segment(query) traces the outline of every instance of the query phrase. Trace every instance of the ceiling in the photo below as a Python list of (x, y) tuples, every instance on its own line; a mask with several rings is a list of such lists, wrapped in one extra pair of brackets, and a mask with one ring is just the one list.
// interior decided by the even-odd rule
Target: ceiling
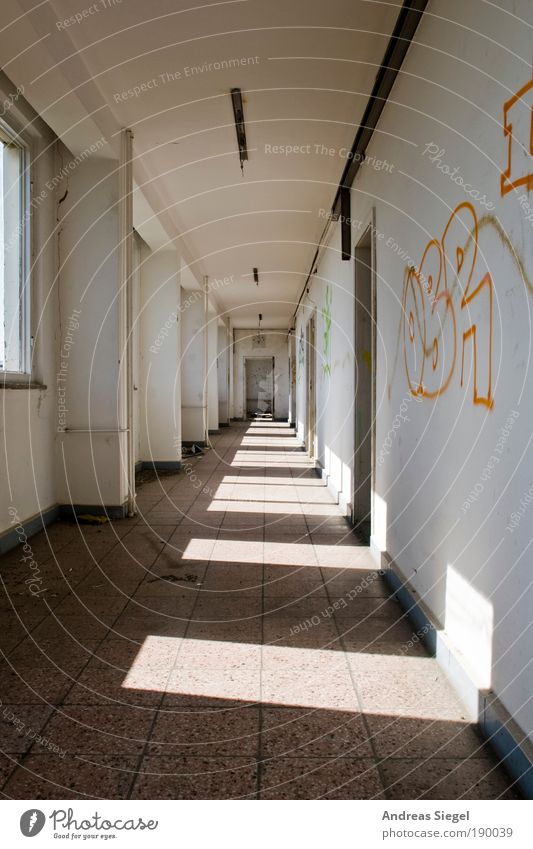
[[(264, 327), (288, 327), (325, 222), (318, 210), (329, 209), (346, 161), (341, 148), (350, 148), (402, 2), (371, 0), (230, 0), (206, 3), (195, 0), (97, 0), (83, 19), (65, 27), (61, 21), (92, 6), (85, 0), (50, 0), (3, 0), (0, 15), (0, 49), (6, 74), (18, 85), (24, 84), (26, 97), (75, 154), (103, 135), (110, 142), (99, 155), (109, 155), (121, 127), (131, 127), (134, 133), (134, 176), (144, 198), (136, 206), (136, 224), (152, 247), (178, 247), (198, 281), (204, 276), (230, 280), (217, 288), (217, 301), (236, 327), (254, 326), (261, 311)], [(249, 158), (241, 175), (230, 94), (231, 87), (242, 88)], [(300, 149), (287, 155), (275, 147), (291, 145)], [(252, 267), (259, 268), (259, 286), (253, 282)], [(141, 93), (127, 93), (137, 85)]]

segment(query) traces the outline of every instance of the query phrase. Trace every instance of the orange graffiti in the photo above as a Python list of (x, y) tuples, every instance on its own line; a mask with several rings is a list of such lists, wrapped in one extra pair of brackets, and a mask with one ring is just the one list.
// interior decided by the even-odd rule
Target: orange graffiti
[[(488, 291), (488, 316), (481, 326), (473, 322), (463, 330), (460, 385), (464, 385), (466, 342), (472, 339), (473, 379), (473, 403), (492, 408), (492, 356), (493, 286), (490, 274), (484, 274), (480, 282), (472, 289), (478, 254), (478, 222), (474, 207), (467, 201), (457, 206), (447, 223), (441, 239), (431, 239), (425, 248), (419, 268), (409, 268), (404, 283), (403, 303), (404, 345), (404, 360), (409, 387), (412, 394), (430, 399), (437, 398), (447, 390), (455, 372), (457, 353), (457, 321), (453, 300), (456, 291), (462, 292), (460, 307), (464, 322), (468, 321), (471, 303), (484, 291)], [(486, 391), (479, 388), (482, 382), (481, 370), (486, 369)], [(487, 328), (488, 337), (483, 345), (482, 333)], [(471, 242), (473, 247), (467, 262), (467, 250)], [(426, 310), (426, 301), (429, 297), (431, 306)]]
[(493, 302), (493, 292), (492, 279), (489, 273), (487, 273), (472, 293), (467, 296), (466, 290), (461, 301), (461, 308), (466, 307), (483, 288), (487, 287), (489, 295), (489, 327), (490, 329), (488, 341), (488, 373), (487, 394), (484, 396), (478, 394), (477, 371), (477, 325), (473, 324), (463, 334), (463, 341), (461, 375), (461, 386), (463, 386), (465, 344), (468, 338), (473, 337), (474, 388), (474, 394), (473, 403), (484, 405), (491, 409), (493, 405), (493, 400), (491, 392), (492, 386), (492, 324)]
[[(501, 196), (520, 186), (525, 186), (529, 192), (533, 187), (533, 78), (504, 103), (503, 112), (504, 136), (507, 140), (507, 167), (501, 176), (500, 186)], [(514, 114), (511, 122), (511, 113)]]

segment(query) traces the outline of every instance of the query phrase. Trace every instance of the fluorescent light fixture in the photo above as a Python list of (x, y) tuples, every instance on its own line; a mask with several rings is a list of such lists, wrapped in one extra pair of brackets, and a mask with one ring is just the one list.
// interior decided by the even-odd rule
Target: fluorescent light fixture
[(239, 150), (239, 157), (241, 170), (243, 173), (243, 167), (244, 161), (248, 159), (247, 145), (244, 118), (241, 88), (232, 88), (231, 93), (232, 101), (238, 146)]

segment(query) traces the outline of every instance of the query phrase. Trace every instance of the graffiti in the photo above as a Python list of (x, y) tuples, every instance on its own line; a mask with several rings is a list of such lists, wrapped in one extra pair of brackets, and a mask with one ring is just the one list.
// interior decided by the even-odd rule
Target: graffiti
[(325, 294), (324, 305), (322, 309), (323, 329), (323, 363), (322, 368), (325, 375), (331, 375), (331, 335), (332, 315), (331, 311), (332, 301), (332, 287), (327, 284)]
[[(478, 239), (479, 234), (486, 229), (495, 233), (504, 249), (508, 252), (519, 275), (527, 291), (533, 296), (533, 282), (528, 276), (522, 259), (498, 219), (493, 214), (486, 214), (479, 220), (476, 232), (470, 232), (462, 250), (464, 255), (469, 251), (474, 239)], [(399, 321), (393, 363), (394, 363), (388, 388), (388, 399), (392, 398), (392, 387), (400, 358), (400, 348), (404, 323), (404, 316), (402, 312)], [(404, 292), (409, 276), (416, 271), (411, 267), (406, 267), (404, 274)], [(424, 289), (427, 293), (428, 281), (424, 279)], [(457, 281), (451, 287), (455, 292)], [(423, 280), (422, 275), (418, 272), (419, 279)]]
[(500, 188), (502, 197), (512, 190), (520, 186), (525, 186), (529, 192), (533, 187), (533, 78), (504, 103), (503, 114), (504, 136), (507, 140), (507, 168), (501, 175)]
[(305, 363), (305, 341), (303, 328), (301, 328), (299, 337), (298, 346), (298, 354), (297, 365), (298, 381), (299, 381), (303, 372), (304, 367)]
[[(410, 393), (429, 399), (436, 399), (448, 389), (456, 371), (458, 348), (461, 361), (460, 386), (465, 384), (465, 357), (470, 350), (473, 367), (473, 403), (491, 409), (493, 405), (492, 384), (493, 285), (490, 273), (480, 274), (477, 266), (479, 225), (474, 208), (468, 201), (457, 206), (447, 223), (441, 239), (430, 239), (425, 249), (418, 269), (410, 266), (405, 277), (403, 296), (403, 333), (404, 361)], [(458, 322), (462, 323), (462, 334), (458, 337)], [(455, 303), (457, 291), (461, 295), (459, 304)]]

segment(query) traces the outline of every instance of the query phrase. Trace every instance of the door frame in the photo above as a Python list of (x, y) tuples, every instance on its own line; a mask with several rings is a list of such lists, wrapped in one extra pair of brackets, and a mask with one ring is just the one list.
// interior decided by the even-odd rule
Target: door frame
[(272, 365), (271, 378), (271, 384), (272, 388), (271, 392), (272, 402), (272, 420), (275, 420), (275, 356), (271, 355), (247, 355), (243, 355), (243, 418), (246, 422), (248, 419), (246, 382), (247, 384), (247, 372), (246, 368), (248, 360), (266, 360), (270, 361)]
[(310, 459), (316, 459), (317, 455), (317, 448), (316, 443), (317, 439), (316, 418), (316, 307), (307, 321), (305, 334), (306, 366), (306, 446)]
[(353, 285), (354, 299), (354, 315), (353, 319), (354, 339), (354, 415), (353, 438), (352, 481), (352, 523), (357, 524), (360, 519), (356, 516), (357, 508), (356, 494), (357, 490), (356, 460), (357, 442), (357, 397), (355, 392), (357, 373), (356, 347), (357, 319), (356, 286), (357, 266), (356, 251), (363, 241), (370, 237), (370, 288), (371, 328), (371, 371), (370, 378), (371, 382), (370, 403), (370, 500), (369, 535), (371, 540), (374, 531), (375, 509), (376, 451), (376, 347), (377, 308), (376, 225), (376, 211), (374, 206), (361, 227), (359, 238), (354, 245), (353, 253), (354, 261)]

